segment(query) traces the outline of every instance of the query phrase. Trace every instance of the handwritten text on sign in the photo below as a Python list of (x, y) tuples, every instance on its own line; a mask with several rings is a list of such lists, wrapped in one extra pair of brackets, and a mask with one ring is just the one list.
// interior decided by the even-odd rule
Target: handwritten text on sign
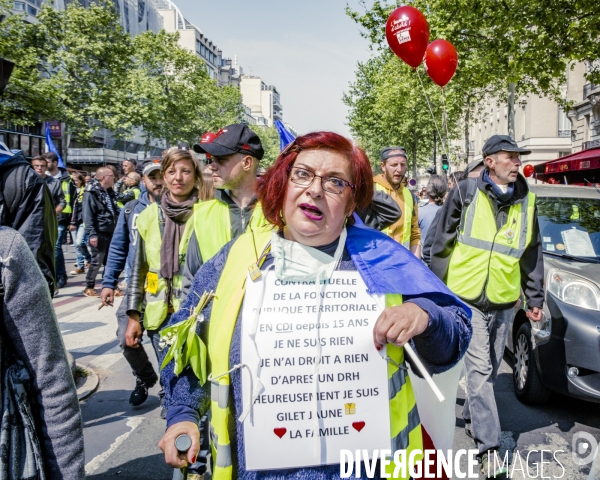
[[(259, 376), (265, 388), (253, 405), (253, 423), (249, 417), (243, 422), (247, 470), (279, 469), (339, 463), (340, 449), (363, 450), (390, 449), (387, 363), (373, 345), (373, 327), (380, 313), (376, 300), (369, 294), (358, 272), (337, 271), (321, 291), (313, 282), (280, 282), (272, 272), (267, 275), (266, 288), (255, 339), (260, 358)], [(242, 363), (252, 365), (257, 361), (254, 345), (250, 336), (264, 277), (254, 283), (248, 280), (242, 314)], [(251, 396), (249, 374), (244, 369), (242, 382), (244, 401)], [(320, 365), (316, 368), (320, 354)]]

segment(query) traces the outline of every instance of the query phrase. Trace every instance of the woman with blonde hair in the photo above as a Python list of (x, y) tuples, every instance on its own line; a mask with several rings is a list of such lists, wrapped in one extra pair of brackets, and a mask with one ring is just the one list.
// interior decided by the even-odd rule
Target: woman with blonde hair
[[(183, 268), (190, 235), (193, 231), (192, 213), (194, 204), (199, 201), (199, 193), (203, 186), (203, 181), (200, 163), (194, 153), (184, 149), (175, 148), (169, 150), (162, 159), (161, 168), (164, 184), (160, 198), (141, 213), (138, 218), (136, 224), (139, 235), (126, 297), (129, 322), (125, 336), (127, 346), (131, 348), (139, 348), (144, 330), (146, 330), (158, 357), (159, 331), (179, 306)], [(137, 385), (143, 390), (140, 395), (147, 395), (147, 389), (153, 385)]]

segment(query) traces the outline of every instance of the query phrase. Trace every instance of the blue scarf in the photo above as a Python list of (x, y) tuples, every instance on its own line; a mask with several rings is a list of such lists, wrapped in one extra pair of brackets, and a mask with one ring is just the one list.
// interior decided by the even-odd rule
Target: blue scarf
[(367, 287), (370, 294), (378, 294), (399, 293), (405, 295), (418, 296), (426, 294), (441, 294), (449, 297), (455, 303), (459, 305), (467, 311), (470, 317), (471, 310), (455, 295), (450, 291), (444, 283), (407, 249), (391, 238), (376, 230), (366, 227), (355, 214), (355, 224), (347, 229), (346, 247), (351, 257)]
[(490, 185), (496, 196), (498, 200), (500, 205), (504, 205), (508, 203), (512, 199), (514, 192), (514, 183), (509, 183), (507, 186), (507, 191), (503, 192), (500, 188), (489, 176), (487, 170), (484, 170), (482, 179), (486, 183)]

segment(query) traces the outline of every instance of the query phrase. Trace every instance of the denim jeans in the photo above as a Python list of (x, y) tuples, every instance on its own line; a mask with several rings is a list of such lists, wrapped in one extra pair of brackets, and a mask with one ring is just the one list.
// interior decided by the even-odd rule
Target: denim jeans
[(85, 265), (85, 262), (90, 263), (91, 261), (91, 255), (87, 246), (87, 235), (85, 231), (85, 227), (82, 223), (75, 232), (75, 236), (74, 245), (76, 250), (77, 256), (76, 264), (78, 269), (84, 269)]
[(496, 449), (500, 447), (501, 429), (494, 392), (494, 385), (503, 356), (508, 333), (516, 311), (514, 308), (483, 312), (470, 305), (472, 312), (472, 321), (473, 335), (469, 346), (464, 358), (465, 362), (467, 394), (463, 409), (463, 417), (466, 423), (471, 423), (474, 440), (481, 454), (491, 449)]
[(58, 224), (58, 236), (57, 241), (55, 247), (55, 251), (56, 273), (57, 282), (60, 286), (60, 283), (67, 280), (67, 276), (64, 257), (62, 246), (66, 239), (67, 234), (69, 225), (64, 225)]

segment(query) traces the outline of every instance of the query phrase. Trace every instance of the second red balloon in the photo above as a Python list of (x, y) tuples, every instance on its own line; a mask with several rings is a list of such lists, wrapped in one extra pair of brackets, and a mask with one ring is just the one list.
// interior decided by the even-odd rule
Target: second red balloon
[(455, 48), (449, 41), (438, 39), (428, 45), (425, 53), (424, 64), (426, 70), (431, 79), (440, 87), (444, 87), (452, 78), (457, 68), (458, 62), (458, 56)]

